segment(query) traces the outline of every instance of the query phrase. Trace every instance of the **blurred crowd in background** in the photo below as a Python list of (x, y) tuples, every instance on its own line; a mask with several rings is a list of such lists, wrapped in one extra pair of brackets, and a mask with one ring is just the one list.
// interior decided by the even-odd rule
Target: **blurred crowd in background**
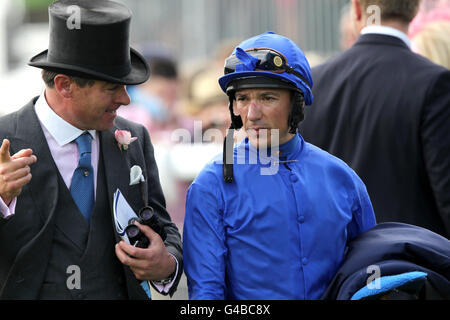
[[(115, 0), (124, 3), (132, 9), (134, 15), (132, 23), (132, 45), (140, 50), (150, 64), (151, 76), (149, 81), (141, 85), (128, 88), (132, 103), (118, 111), (120, 115), (145, 125), (150, 133), (155, 149), (155, 154), (168, 209), (174, 221), (182, 231), (186, 189), (207, 161), (222, 150), (223, 137), (230, 123), (227, 98), (216, 81), (223, 72), (223, 63), (234, 47), (243, 39), (270, 30), (294, 39), (305, 52), (311, 66), (322, 63), (332, 56), (350, 47), (358, 36), (353, 32), (349, 0), (188, 0)], [(32, 55), (48, 46), (48, 19), (47, 8), (52, 0), (0, 0), (0, 87), (2, 99), (0, 106), (0, 115), (17, 110), (30, 100), (30, 91), (38, 96), (43, 88), (39, 70), (25, 65)], [(413, 50), (450, 69), (450, 0), (423, 0), (420, 11), (410, 27), (410, 35)], [(236, 142), (245, 137), (242, 133), (235, 137)]]

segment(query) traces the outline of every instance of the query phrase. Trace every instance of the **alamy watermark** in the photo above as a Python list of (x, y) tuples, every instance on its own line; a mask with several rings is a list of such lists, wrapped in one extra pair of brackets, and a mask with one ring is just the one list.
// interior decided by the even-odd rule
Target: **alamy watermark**
[(66, 25), (69, 30), (77, 29), (77, 30), (81, 29), (81, 10), (79, 6), (75, 5), (71, 5), (67, 7), (66, 12), (70, 15), (66, 21)]
[(381, 275), (381, 271), (379, 266), (377, 265), (371, 265), (367, 267), (366, 272), (366, 273), (371, 275), (367, 278), (366, 284), (368, 289), (380, 289), (381, 287), (381, 280), (380, 282)]
[[(246, 133), (253, 137), (249, 142), (257, 145), (250, 148), (237, 148), (237, 156), (234, 155), (234, 141), (231, 136), (226, 142), (225, 149), (225, 164), (257, 164), (261, 165), (260, 171), (261, 175), (274, 175), (278, 172), (280, 160), (279, 157), (280, 129), (261, 129), (257, 131), (250, 129)], [(190, 143), (199, 144), (224, 141), (224, 134), (218, 129), (214, 128), (210, 128), (204, 131), (202, 129), (202, 121), (194, 121), (193, 132), (183, 128), (179, 128), (174, 130), (171, 135), (171, 142), (176, 143), (183, 143), (188, 144)], [(222, 157), (214, 163), (219, 164), (223, 164)]]
[(381, 8), (377, 5), (370, 5), (369, 7), (368, 5), (366, 12), (368, 16), (366, 23), (367, 26), (372, 26), (377, 25), (377, 26), (381, 25)]
[(69, 290), (72, 290), (77, 289), (77, 290), (81, 289), (81, 268), (77, 265), (69, 265), (66, 270), (66, 273), (69, 274), (66, 281), (66, 285)]

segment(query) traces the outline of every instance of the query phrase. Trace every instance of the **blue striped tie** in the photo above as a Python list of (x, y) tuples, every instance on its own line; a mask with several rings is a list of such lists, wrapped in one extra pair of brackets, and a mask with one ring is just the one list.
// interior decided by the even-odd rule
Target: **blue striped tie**
[(85, 218), (89, 221), (94, 204), (94, 185), (93, 168), (91, 162), (92, 136), (89, 133), (85, 132), (76, 139), (75, 140), (78, 146), (80, 157), (78, 166), (74, 172), (70, 188), (70, 192), (77, 206)]

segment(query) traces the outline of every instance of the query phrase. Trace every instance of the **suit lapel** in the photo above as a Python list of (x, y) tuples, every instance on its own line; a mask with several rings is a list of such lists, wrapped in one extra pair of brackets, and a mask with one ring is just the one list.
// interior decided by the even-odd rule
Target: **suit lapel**
[(22, 149), (31, 148), (37, 158), (37, 162), (31, 166), (32, 179), (26, 187), (30, 188), (33, 199), (37, 207), (39, 213), (43, 221), (47, 221), (53, 215), (58, 199), (58, 185), (57, 181), (59, 173), (50, 151), (43, 132), (36, 114), (34, 110), (34, 104), (37, 99), (35, 99), (18, 113), (17, 124), (17, 130), (14, 137), (10, 137), (11, 145), (11, 154), (12, 154)]
[[(113, 209), (113, 196), (118, 188), (137, 214), (142, 201), (136, 200), (140, 198), (140, 194), (138, 186), (134, 186), (130, 188), (129, 184), (130, 178), (130, 168), (135, 162), (132, 156), (132, 150), (122, 151), (118, 147), (114, 132), (116, 128), (110, 130), (99, 132), (100, 140), (100, 149), (102, 153), (102, 159), (105, 171), (105, 175), (107, 187), (107, 192), (109, 207)], [(123, 265), (128, 293), (130, 299), (147, 299), (146, 295), (129, 268)], [(119, 241), (120, 239), (114, 227), (115, 240)], [(111, 217), (113, 226), (115, 226), (114, 218), (111, 210)]]
[[(143, 194), (146, 199), (147, 193), (147, 183), (144, 182), (142, 191), (140, 184), (130, 186), (130, 168), (134, 165), (139, 165), (144, 170), (146, 169), (142, 162), (137, 160), (142, 158), (138, 152), (140, 150), (139, 146), (139, 140), (133, 143), (127, 151), (120, 150), (114, 135), (115, 128), (110, 130), (100, 132), (100, 149), (102, 153), (103, 162), (105, 170), (106, 184), (107, 182), (108, 201), (110, 205), (110, 208), (113, 208), (113, 196), (118, 188), (129, 204), (137, 214), (147, 200), (142, 198)], [(147, 179), (145, 171), (143, 171), (144, 178)]]
[(117, 189), (119, 189), (123, 195), (127, 193), (129, 181), (130, 163), (127, 151), (121, 151), (118, 146), (114, 136), (113, 129), (108, 131), (103, 131), (99, 133), (100, 139), (100, 149), (102, 153), (108, 194), (108, 200), (112, 209), (113, 196)]

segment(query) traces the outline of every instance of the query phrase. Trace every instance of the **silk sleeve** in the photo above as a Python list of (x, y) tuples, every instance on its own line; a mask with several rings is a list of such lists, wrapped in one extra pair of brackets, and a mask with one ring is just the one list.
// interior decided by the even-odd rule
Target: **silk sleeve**
[(225, 299), (225, 271), (227, 251), (223, 219), (223, 212), (221, 204), (221, 199), (218, 195), (217, 188), (214, 187), (214, 183), (199, 184), (194, 182), (188, 190), (186, 204), (186, 212), (183, 235), (183, 247), (185, 266), (185, 271), (187, 278), (189, 295), (189, 299), (198, 300), (221, 300)]
[(376, 220), (375, 215), (371, 201), (368, 193), (366, 187), (360, 178), (355, 173), (354, 178), (354, 193), (352, 209), (352, 220), (348, 227), (348, 240), (352, 240), (360, 234), (365, 232), (369, 230), (376, 225)]

